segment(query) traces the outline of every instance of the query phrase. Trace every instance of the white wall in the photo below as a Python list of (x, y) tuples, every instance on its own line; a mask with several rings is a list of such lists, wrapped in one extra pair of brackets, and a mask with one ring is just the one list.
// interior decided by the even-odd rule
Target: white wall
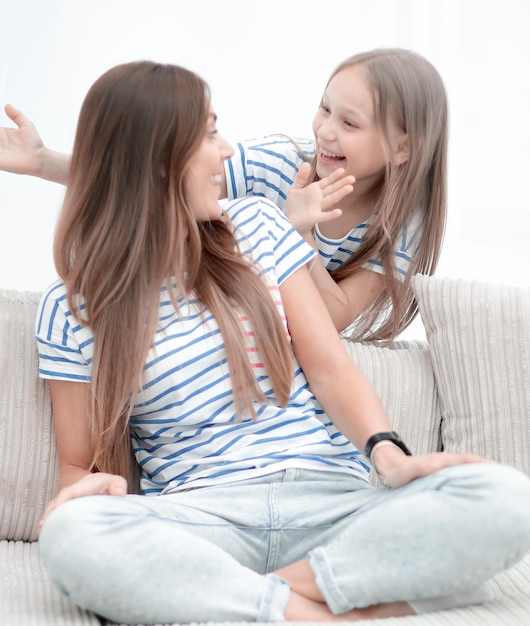
[[(232, 141), (271, 132), (285, 132), (295, 136), (308, 136), (324, 83), (334, 67), (345, 57), (370, 48), (398, 46), (417, 50), (433, 62), (444, 78), (451, 105), (450, 182), (450, 220), (438, 274), (526, 284), (530, 255), (527, 233), (530, 202), (527, 183), (530, 166), (530, 127), (528, 109), (530, 98), (530, 40), (528, 33), (530, 6), (525, 0), (365, 0), (150, 0), (21, 0), (0, 6), (0, 103), (12, 102), (34, 120), (46, 144), (59, 150), (70, 151), (80, 104), (89, 86), (101, 73), (117, 63), (145, 58), (184, 65), (202, 75), (211, 84), (221, 132)], [(51, 253), (54, 222), (64, 191), (52, 183), (0, 172), (0, 287), (40, 290), (55, 278)], [(0, 126), (10, 122), (0, 113)]]

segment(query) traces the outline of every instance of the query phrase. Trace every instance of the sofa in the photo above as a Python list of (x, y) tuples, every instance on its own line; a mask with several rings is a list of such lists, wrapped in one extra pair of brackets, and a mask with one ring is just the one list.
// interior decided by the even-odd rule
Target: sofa
[[(419, 340), (399, 340), (386, 347), (343, 340), (346, 350), (377, 388), (393, 425), (415, 453), (438, 450), (474, 452), (517, 467), (530, 474), (530, 288), (492, 284), (471, 280), (417, 276), (412, 281), (426, 335)], [(58, 472), (50, 400), (46, 383), (39, 379), (34, 324), (39, 293), (0, 289), (0, 625), (5, 626), (99, 626), (106, 621), (73, 605), (53, 589), (39, 560), (37, 525), (45, 506), (56, 490)], [(522, 561), (488, 582), (492, 599), (485, 604), (415, 616), (358, 623), (388, 626), (489, 625), (530, 625), (530, 553)], [(392, 523), (389, 519), (389, 541), (392, 535)]]

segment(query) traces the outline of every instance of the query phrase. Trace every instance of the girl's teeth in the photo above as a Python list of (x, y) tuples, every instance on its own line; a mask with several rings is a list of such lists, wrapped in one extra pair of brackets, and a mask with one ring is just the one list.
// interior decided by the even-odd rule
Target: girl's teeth
[(331, 159), (340, 159), (345, 158), (335, 154), (324, 151), (321, 151), (321, 155), (326, 158)]

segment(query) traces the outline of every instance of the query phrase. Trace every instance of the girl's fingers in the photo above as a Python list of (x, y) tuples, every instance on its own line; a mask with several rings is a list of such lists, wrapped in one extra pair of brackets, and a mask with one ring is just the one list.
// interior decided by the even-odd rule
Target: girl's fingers
[(294, 189), (299, 188), (298, 189), (306, 187), (308, 183), (309, 176), (310, 174), (311, 168), (310, 164), (306, 162), (307, 163), (303, 163), (298, 172), (293, 183)]
[(5, 105), (4, 110), (7, 116), (20, 128), (27, 126), (31, 126), (32, 122), (18, 109), (9, 103)]
[(320, 213), (315, 223), (323, 223), (335, 220), (342, 215), (342, 210), (337, 208), (329, 211), (324, 211)]
[(323, 191), (329, 188), (337, 185), (346, 184), (352, 184), (355, 182), (355, 178), (352, 174), (346, 176), (344, 168), (339, 168), (333, 172), (328, 176), (324, 178), (319, 181), (320, 186)]
[(332, 181), (327, 180), (326, 184), (322, 187), (321, 185), (322, 193), (326, 196), (333, 193), (342, 188), (346, 186), (352, 188), (355, 181), (354, 177), (350, 175), (346, 176), (342, 176), (336, 180)]
[(326, 193), (322, 201), (322, 207), (323, 211), (326, 211), (330, 208), (334, 206), (353, 191), (353, 185), (349, 184), (342, 186), (328, 194)]

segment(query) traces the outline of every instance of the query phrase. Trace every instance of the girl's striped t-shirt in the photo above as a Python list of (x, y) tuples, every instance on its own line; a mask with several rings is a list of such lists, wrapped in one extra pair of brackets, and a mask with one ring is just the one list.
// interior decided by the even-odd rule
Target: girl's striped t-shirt
[[(288, 193), (302, 164), (313, 157), (315, 152), (315, 141), (304, 139), (294, 139), (281, 135), (273, 135), (249, 140), (237, 144), (234, 156), (225, 162), (225, 170), (227, 181), (228, 197), (232, 199), (247, 196), (266, 197), (284, 210)], [(328, 271), (333, 271), (351, 257), (359, 249), (372, 218), (355, 226), (343, 238), (331, 239), (322, 235), (318, 225), (315, 225), (314, 235), (321, 260)], [(416, 253), (421, 240), (422, 231), (420, 215), (416, 213), (404, 226), (400, 237), (396, 244), (394, 254), (394, 265), (398, 276), (404, 278)], [(363, 267), (379, 273), (383, 273), (382, 262), (375, 257), (366, 262)]]

